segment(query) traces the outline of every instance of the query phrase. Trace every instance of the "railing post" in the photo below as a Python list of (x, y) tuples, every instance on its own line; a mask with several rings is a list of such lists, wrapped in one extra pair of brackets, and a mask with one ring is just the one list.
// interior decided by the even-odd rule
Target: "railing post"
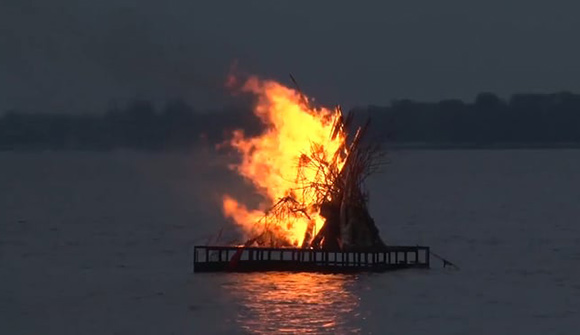
[(198, 248), (194, 247), (194, 252), (193, 250), (194, 254), (192, 267), (194, 273), (195, 271), (195, 266), (197, 262), (197, 249)]

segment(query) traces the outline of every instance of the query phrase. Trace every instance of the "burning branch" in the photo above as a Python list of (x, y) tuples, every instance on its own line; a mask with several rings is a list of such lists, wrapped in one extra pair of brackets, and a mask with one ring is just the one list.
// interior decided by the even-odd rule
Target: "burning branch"
[[(254, 78), (248, 81), (245, 86), (247, 90), (257, 94), (260, 99), (255, 111), (269, 127), (261, 136), (246, 139), (238, 135), (231, 144), (243, 154), (243, 161), (236, 168), (242, 175), (252, 181), (273, 204), (260, 218), (252, 223), (246, 221), (255, 216), (243, 207), (235, 205), (230, 207), (229, 214), (250, 233), (248, 243), (272, 247), (298, 245), (312, 248), (345, 249), (355, 247), (375, 247), (384, 245), (378, 236), (378, 232), (366, 206), (367, 197), (363, 191), (364, 181), (382, 165), (383, 152), (377, 144), (362, 145), (363, 139), (370, 124), (370, 120), (356, 130), (350, 141), (348, 131), (354, 119), (352, 111), (344, 118), (339, 106), (333, 110), (311, 108), (306, 97), (302, 93), (294, 77), (290, 75), (298, 91), (291, 90), (273, 82), (261, 82)], [(239, 212), (240, 207), (247, 212)]]

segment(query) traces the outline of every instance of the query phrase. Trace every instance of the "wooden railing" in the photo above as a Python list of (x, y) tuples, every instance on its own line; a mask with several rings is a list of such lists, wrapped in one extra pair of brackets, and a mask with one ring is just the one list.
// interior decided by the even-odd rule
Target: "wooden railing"
[(382, 271), (406, 268), (428, 268), (430, 255), (428, 246), (390, 246), (379, 250), (367, 251), (332, 251), (308, 249), (286, 248), (229, 247), (225, 246), (194, 246), (193, 264), (195, 272), (236, 271), (244, 272), (251, 271), (309, 271), (332, 272), (371, 271)]

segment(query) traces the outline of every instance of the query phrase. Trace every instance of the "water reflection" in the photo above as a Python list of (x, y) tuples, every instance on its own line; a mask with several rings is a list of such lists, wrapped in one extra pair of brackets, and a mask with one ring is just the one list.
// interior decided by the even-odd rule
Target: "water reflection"
[(361, 333), (354, 321), (360, 317), (358, 313), (359, 298), (348, 289), (357, 277), (345, 275), (330, 275), (299, 273), (257, 273), (236, 275), (230, 283), (224, 285), (228, 294), (232, 295), (236, 303), (240, 308), (236, 317), (236, 321), (244, 332), (255, 334), (288, 333), (292, 334), (325, 333), (341, 334), (350, 333)]

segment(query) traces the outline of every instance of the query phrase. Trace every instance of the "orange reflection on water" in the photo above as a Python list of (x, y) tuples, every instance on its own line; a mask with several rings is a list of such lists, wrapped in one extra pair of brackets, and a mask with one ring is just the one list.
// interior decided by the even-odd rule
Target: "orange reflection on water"
[(353, 323), (358, 317), (357, 311), (359, 303), (359, 298), (348, 290), (348, 285), (355, 281), (355, 276), (341, 275), (330, 275), (303, 273), (258, 273), (254, 274), (240, 274), (238, 278), (225, 286), (228, 292), (233, 295), (240, 308), (235, 321), (240, 325), (244, 332), (255, 334), (287, 333), (291, 334), (326, 333), (338, 334), (351, 333), (360, 333), (360, 329)]

